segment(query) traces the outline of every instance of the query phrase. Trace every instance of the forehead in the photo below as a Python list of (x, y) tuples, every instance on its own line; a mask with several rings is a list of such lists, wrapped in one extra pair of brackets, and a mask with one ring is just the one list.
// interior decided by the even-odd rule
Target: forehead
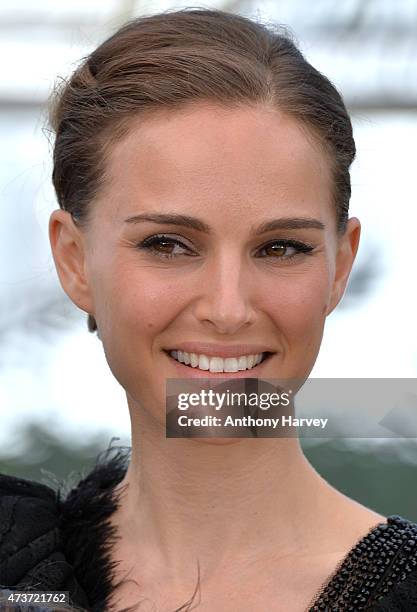
[(112, 217), (140, 211), (143, 205), (147, 208), (166, 206), (171, 209), (174, 203), (183, 206), (210, 206), (214, 214), (224, 207), (254, 214), (255, 205), (259, 213), (266, 213), (271, 204), (280, 204), (282, 212), (291, 213), (294, 206), (298, 206), (298, 212), (312, 213), (311, 207), (324, 205), (331, 208), (331, 174), (329, 160), (312, 134), (307, 128), (290, 116), (270, 107), (260, 106), (222, 107), (207, 103), (197, 103), (180, 109), (157, 112), (149, 116), (132, 120), (126, 135), (111, 148), (107, 161), (105, 195), (112, 195), (105, 204), (111, 208)]

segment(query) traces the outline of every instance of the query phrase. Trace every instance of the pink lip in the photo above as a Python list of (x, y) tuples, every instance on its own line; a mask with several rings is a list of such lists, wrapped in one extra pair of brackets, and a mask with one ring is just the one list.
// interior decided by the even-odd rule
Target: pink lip
[(269, 357), (265, 359), (255, 367), (248, 370), (240, 370), (236, 372), (210, 372), (210, 370), (201, 370), (196, 367), (194, 368), (177, 361), (167, 353), (167, 357), (176, 369), (180, 378), (204, 378), (208, 377), (219, 378), (257, 378), (260, 370), (267, 361), (269, 361)]
[(247, 344), (225, 345), (210, 343), (188, 342), (182, 342), (177, 345), (166, 349), (166, 351), (177, 350), (184, 351), (190, 353), (203, 354), (209, 356), (217, 356), (225, 358), (244, 356), (244, 355), (259, 354), (265, 352), (275, 352), (266, 345), (254, 344)]

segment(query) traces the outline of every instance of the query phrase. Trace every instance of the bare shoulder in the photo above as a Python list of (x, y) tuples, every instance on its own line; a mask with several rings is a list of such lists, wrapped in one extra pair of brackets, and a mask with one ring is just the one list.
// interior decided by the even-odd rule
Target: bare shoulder
[(332, 522), (332, 533), (339, 541), (342, 549), (349, 551), (360, 539), (364, 537), (373, 529), (380, 524), (387, 522), (387, 517), (340, 493), (339, 504), (335, 507), (334, 518)]

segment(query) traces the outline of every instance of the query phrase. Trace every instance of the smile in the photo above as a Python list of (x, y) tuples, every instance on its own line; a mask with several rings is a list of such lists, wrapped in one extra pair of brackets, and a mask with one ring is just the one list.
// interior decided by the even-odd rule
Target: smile
[(168, 355), (178, 362), (189, 367), (199, 370), (220, 373), (226, 372), (228, 373), (254, 369), (258, 365), (267, 359), (272, 353), (267, 352), (248, 355), (243, 355), (238, 357), (224, 358), (217, 356), (208, 356), (204, 354), (188, 353), (184, 351), (175, 350), (166, 351)]

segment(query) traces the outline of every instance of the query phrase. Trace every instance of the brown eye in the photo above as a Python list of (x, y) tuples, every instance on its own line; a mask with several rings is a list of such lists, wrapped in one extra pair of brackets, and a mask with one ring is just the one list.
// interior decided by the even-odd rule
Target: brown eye
[(278, 260), (289, 261), (298, 256), (307, 255), (313, 251), (313, 247), (304, 243), (293, 240), (276, 240), (271, 242), (260, 249), (262, 255), (260, 256)]
[(158, 252), (171, 254), (170, 253), (172, 252), (172, 247), (176, 246), (173, 242), (162, 240), (158, 241), (160, 242), (155, 242), (153, 246)]
[[(148, 238), (135, 246), (138, 249), (146, 250), (153, 255), (165, 258), (174, 258), (183, 255), (190, 255), (191, 251), (180, 241), (171, 237), (155, 235)], [(178, 248), (181, 252), (175, 252)]]
[(278, 244), (271, 244), (267, 246), (264, 249), (268, 256), (272, 256), (279, 257), (284, 256), (288, 247), (284, 245)]

